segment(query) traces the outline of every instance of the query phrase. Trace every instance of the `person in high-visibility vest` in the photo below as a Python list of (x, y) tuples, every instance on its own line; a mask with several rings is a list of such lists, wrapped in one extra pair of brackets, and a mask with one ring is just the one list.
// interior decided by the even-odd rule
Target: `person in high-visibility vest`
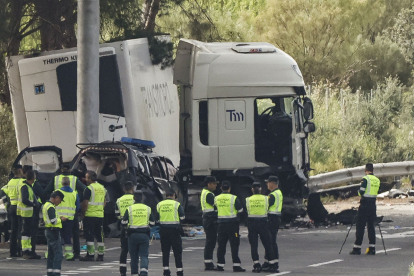
[(251, 254), (253, 262), (253, 268), (252, 272), (260, 273), (262, 269), (261, 265), (259, 261), (258, 247), (258, 243), (259, 237), (265, 249), (266, 255), (272, 267), (268, 272), (276, 272), (275, 262), (273, 253), (273, 249), (271, 243), (271, 239), (269, 227), (268, 222), (268, 211), (269, 201), (267, 196), (261, 194), (261, 184), (258, 182), (254, 182), (252, 185), (252, 191), (253, 195), (246, 199), (246, 207), (248, 215), (248, 236), (249, 242), (251, 246)]
[(59, 189), (51, 194), (50, 200), (45, 203), (42, 209), (42, 213), (43, 219), (45, 223), (45, 234), (47, 241), (47, 276), (61, 276), (61, 263), (63, 258), (62, 251), (62, 245), (61, 241), (60, 230), (62, 227), (62, 222), (67, 221), (67, 217), (59, 216), (55, 206), (60, 205), (66, 198), (63, 193)]
[(22, 220), (22, 235), (21, 239), (22, 253), (22, 257), (26, 259), (40, 259), (40, 256), (36, 254), (32, 251), (31, 237), (32, 233), (32, 228), (38, 227), (33, 225), (33, 221), (34, 209), (39, 209), (35, 207), (40, 204), (39, 203), (32, 189), (32, 186), (35, 181), (35, 175), (33, 171), (28, 171), (26, 175), (26, 179), (22, 185), (18, 185), (18, 196), (17, 213), (21, 216)]
[(203, 226), (206, 236), (205, 246), (204, 251), (204, 258), (205, 270), (217, 270), (213, 262), (213, 253), (216, 245), (217, 239), (217, 210), (214, 203), (215, 201), (215, 196), (213, 192), (216, 190), (218, 182), (214, 176), (207, 176), (204, 181), (205, 186), (202, 190), (200, 200), (203, 213)]
[(86, 180), (88, 185), (84, 192), (82, 206), (82, 213), (84, 232), (87, 243), (87, 256), (79, 258), (82, 261), (95, 261), (95, 250), (94, 241), (96, 238), (98, 245), (98, 256), (96, 261), (103, 261), (105, 248), (104, 243), (103, 223), (104, 215), (104, 208), (106, 204), (106, 198), (107, 192), (103, 185), (102, 185), (97, 182), (98, 178), (96, 173), (92, 171), (88, 171), (86, 174)]
[[(32, 186), (32, 188), (33, 192), (36, 197), (39, 204), (35, 204), (33, 211), (33, 217), (31, 233), (31, 237), (32, 253), (36, 258), (40, 259), (41, 257), (40, 255), (36, 253), (36, 248), (38, 235), (39, 225), (39, 214), (41, 210), (42, 199), (43, 195), (43, 189), (41, 185), (37, 179), (35, 179), (35, 181)], [(23, 168), (23, 178), (26, 178), (26, 175), (28, 171), (32, 171), (32, 166), (28, 165), (24, 165)]]
[(140, 260), (140, 271), (139, 276), (148, 276), (148, 258), (149, 252), (150, 230), (150, 225), (155, 225), (154, 219), (150, 207), (142, 203), (142, 199), (143, 195), (142, 191), (139, 190), (134, 192), (134, 204), (128, 207), (125, 212), (121, 223), (127, 228), (128, 242), (128, 246), (131, 258), (131, 276), (138, 276), (138, 264)]
[(376, 199), (380, 186), (380, 180), (373, 174), (374, 170), (373, 164), (369, 163), (365, 167), (365, 172), (366, 176), (363, 177), (359, 191), (359, 195), (361, 196), (360, 205), (358, 210), (356, 226), (356, 239), (354, 244), (353, 249), (350, 253), (352, 255), (361, 255), (361, 247), (365, 230), (365, 226), (367, 226), (367, 229), (369, 241), (369, 246), (366, 251), (366, 254), (371, 255), (376, 255), (375, 247), (376, 239), (375, 233), (376, 209)]
[[(72, 190), (77, 192), (79, 196), (81, 203), (83, 199), (83, 194), (86, 187), (79, 179), (79, 178), (71, 174), (70, 165), (64, 164), (61, 169), (61, 174), (57, 175), (50, 181), (48, 185), (44, 191), (44, 195), (46, 196), (58, 189), (62, 188), (62, 181), (63, 177), (69, 177), (70, 181), (70, 186)], [(73, 238), (74, 258), (79, 260), (80, 256), (80, 252), (79, 223), (79, 215), (76, 211), (73, 221), (73, 232), (72, 234)]]
[(185, 219), (185, 214), (183, 209), (179, 202), (176, 201), (176, 195), (174, 189), (167, 189), (165, 194), (166, 198), (157, 204), (157, 211), (159, 215), (160, 231), (161, 246), (163, 261), (163, 276), (170, 276), (171, 272), (169, 268), (169, 260), (171, 248), (173, 250), (177, 272), (177, 276), (183, 276), (182, 251), (183, 253), (181, 234), (181, 229), (180, 220)]
[(265, 261), (262, 266), (262, 271), (278, 271), (279, 267), (279, 252), (277, 242), (277, 236), (280, 224), (281, 224), (281, 215), (283, 204), (283, 195), (279, 187), (279, 178), (276, 176), (271, 176), (266, 180), (267, 184), (267, 187), (270, 192), (269, 197), (269, 212), (268, 210), (269, 227), (274, 258), (274, 264), (270, 263), (271, 259), (266, 253), (265, 257)]
[(218, 215), (218, 237), (217, 260), (217, 271), (224, 271), (226, 247), (228, 240), (230, 243), (234, 272), (245, 272), (246, 270), (241, 267), (241, 263), (238, 252), (239, 252), (240, 239), (239, 228), (239, 221), (237, 214), (243, 213), (243, 207), (237, 196), (230, 194), (231, 188), (231, 183), (227, 181), (223, 181), (221, 186), (222, 192), (221, 194), (215, 197), (215, 206), (217, 207)]
[(124, 185), (123, 189), (124, 189), (125, 194), (117, 200), (115, 208), (115, 213), (119, 219), (118, 222), (121, 231), (121, 235), (120, 239), (121, 243), (121, 249), (119, 265), (120, 273), (122, 275), (126, 275), (127, 271), (127, 264), (128, 246), (128, 242), (127, 227), (120, 227), (122, 219), (123, 218), (128, 207), (134, 204), (134, 185), (131, 181), (127, 181)]
[(19, 222), (20, 218), (17, 214), (18, 195), (17, 190), (18, 183), (23, 181), (22, 176), (23, 175), (22, 170), (22, 165), (18, 165), (13, 167), (13, 173), (14, 177), (9, 181), (7, 185), (2, 188), (4, 198), (8, 198), (10, 205), (8, 208), (8, 216), (10, 220), (10, 226), (11, 230), (10, 237), (10, 257), (20, 257), (20, 238), (21, 228), (19, 228)]
[(62, 224), (61, 233), (61, 238), (63, 239), (64, 249), (64, 256), (67, 261), (75, 261), (73, 250), (72, 240), (73, 232), (73, 228), (74, 218), (77, 211), (80, 210), (80, 201), (77, 192), (72, 190), (70, 186), (71, 182), (69, 177), (63, 177), (62, 182), (63, 186), (58, 190), (65, 196), (65, 201), (63, 202), (56, 208), (58, 212), (59, 216), (67, 218)]

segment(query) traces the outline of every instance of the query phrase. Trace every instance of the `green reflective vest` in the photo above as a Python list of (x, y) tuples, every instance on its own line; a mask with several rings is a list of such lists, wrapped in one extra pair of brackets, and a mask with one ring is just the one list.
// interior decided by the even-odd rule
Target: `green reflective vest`
[(85, 214), (86, 217), (96, 217), (103, 218), (104, 216), (104, 204), (105, 200), (106, 190), (103, 185), (100, 184), (96, 182), (91, 184), (86, 188), (91, 190), (91, 197), (88, 203), (88, 208)]
[(215, 197), (215, 205), (217, 208), (218, 214), (218, 218), (236, 218), (238, 212), (235, 208), (235, 203), (237, 196), (227, 193), (223, 193)]
[(380, 181), (376, 176), (372, 175), (367, 175), (362, 178), (367, 180), (367, 187), (365, 188), (365, 192), (363, 195), (363, 197), (371, 198), (375, 198), (377, 197), (380, 186)]
[(65, 217), (69, 220), (73, 220), (76, 212), (76, 205), (77, 193), (76, 191), (70, 192), (64, 191), (61, 189), (58, 190), (64, 194), (64, 201), (63, 201), (56, 207), (59, 217), (61, 216)]
[(134, 204), (134, 195), (130, 194), (126, 194), (119, 198), (118, 199), (116, 203), (118, 208), (118, 218), (121, 219), (122, 219), (125, 213), (128, 208), (129, 207)]
[(268, 197), (264, 195), (258, 194), (256, 194), (246, 199), (246, 206), (249, 218), (267, 218), (268, 212)]
[(215, 212), (214, 211), (214, 206), (210, 205), (207, 201), (207, 196), (208, 194), (212, 194), (215, 195), (213, 193), (206, 189), (203, 189), (201, 195), (200, 202), (201, 200), (201, 205), (203, 213)]
[(149, 228), (149, 221), (151, 213), (151, 208), (144, 204), (140, 203), (137, 203), (132, 205), (127, 208), (128, 209), (129, 219), (128, 228), (132, 229), (143, 228)]
[(20, 184), (24, 181), (23, 180), (22, 178), (18, 178), (16, 179), (14, 178), (10, 180), (7, 185), (8, 192), (6, 192), (6, 193), (10, 199), (11, 206), (12, 205), (17, 205), (18, 203), (18, 196), (19, 182)]
[(55, 176), (54, 183), (54, 189), (57, 190), (63, 187), (62, 181), (63, 177), (68, 177), (70, 180), (71, 181), (70, 186), (74, 192), (75, 190), (76, 192), (76, 187), (77, 177), (72, 175), (66, 175), (60, 174), (62, 175)]
[(269, 207), (269, 212), (267, 213), (272, 214), (281, 215), (282, 208), (283, 204), (283, 195), (279, 188), (270, 193), (275, 197), (275, 201), (273, 205)]
[[(48, 202), (45, 203), (42, 210), (43, 218), (43, 219), (45, 223), (45, 227), (49, 227), (62, 228), (62, 223), (60, 217), (59, 217), (55, 207), (52, 203), (48, 201)], [(55, 224), (53, 224), (49, 217), (48, 212), (49, 208), (53, 208), (55, 213), (55, 219), (52, 219), (57, 221), (57, 223)], [(66, 196), (65, 199), (66, 201)]]
[(24, 182), (20, 185), (17, 186), (20, 187), (18, 191), (18, 198), (17, 211), (17, 215), (21, 216), (22, 217), (32, 217), (33, 215), (33, 207), (25, 205), (23, 202), (21, 189), (25, 186), (27, 186), (28, 187), (29, 199), (32, 203), (34, 199), (34, 194), (31, 186)]
[(178, 209), (180, 205), (180, 203), (174, 200), (170, 199), (166, 199), (158, 203), (157, 208), (157, 212), (159, 213), (160, 219), (160, 224), (179, 224), (180, 222), (179, 214), (178, 213)]

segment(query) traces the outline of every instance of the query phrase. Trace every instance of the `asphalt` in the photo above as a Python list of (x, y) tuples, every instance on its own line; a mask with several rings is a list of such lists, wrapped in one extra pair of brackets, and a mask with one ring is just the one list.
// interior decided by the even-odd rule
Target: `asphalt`
[[(349, 227), (341, 225), (331, 227), (282, 229), (279, 233), (278, 240), (280, 255), (280, 274), (260, 273), (264, 275), (369, 275), (375, 276), (382, 275), (407, 275), (410, 263), (414, 261), (414, 218), (399, 216), (386, 218), (394, 221), (390, 223), (382, 223), (382, 229), (388, 254), (385, 254), (377, 227), (377, 256), (371, 256), (364, 255), (358, 256), (352, 256), (348, 254), (354, 241), (355, 233), (352, 229), (342, 254), (338, 254)], [(97, 275), (102, 276), (119, 275), (118, 260), (120, 249), (118, 239), (106, 239), (106, 252), (104, 262), (62, 262), (62, 275)], [(228, 246), (227, 263), (224, 272), (205, 272), (203, 262), (203, 246), (205, 241), (203, 236), (198, 236), (194, 238), (187, 238), (183, 240), (184, 275), (234, 275), (231, 268), (230, 249)], [(25, 260), (20, 258), (10, 259), (6, 258), (8, 254), (5, 249), (0, 249), (0, 276), (31, 275), (36, 276), (46, 275), (46, 260)], [(242, 266), (248, 270), (241, 275), (257, 275), (251, 272), (252, 264), (250, 253), (250, 248), (247, 238), (247, 228), (241, 227), (241, 234), (240, 257), (242, 261)], [(149, 276), (162, 275), (162, 267), (159, 241), (153, 241), (150, 247), (150, 263)], [(170, 268), (175, 276), (173, 256), (170, 257)], [(362, 246), (364, 251), (368, 243), (366, 237)], [(46, 247), (41, 245), (38, 253), (43, 253)], [(260, 246), (260, 255), (263, 259), (263, 248)]]

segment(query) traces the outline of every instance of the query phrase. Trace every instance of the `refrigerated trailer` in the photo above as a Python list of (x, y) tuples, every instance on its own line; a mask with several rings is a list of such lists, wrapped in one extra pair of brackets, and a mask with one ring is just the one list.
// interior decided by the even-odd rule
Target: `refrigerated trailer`
[[(177, 89), (172, 80), (172, 68), (163, 69), (152, 64), (147, 38), (136, 39), (102, 44), (99, 51), (100, 56), (99, 81), (99, 119), (99, 141), (119, 141), (121, 137), (133, 137), (154, 141), (158, 151), (169, 157), (175, 164), (179, 162), (178, 135), (179, 107)], [(76, 48), (16, 56), (6, 58), (16, 134), (19, 152), (27, 147), (53, 145), (62, 149), (63, 162), (70, 162), (74, 158), (78, 151), (76, 147), (77, 71), (77, 53)], [(160, 39), (169, 39), (167, 36)]]

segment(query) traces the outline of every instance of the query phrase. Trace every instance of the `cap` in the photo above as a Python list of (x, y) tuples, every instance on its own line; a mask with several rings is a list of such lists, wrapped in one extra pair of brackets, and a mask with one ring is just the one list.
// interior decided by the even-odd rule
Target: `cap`
[(258, 187), (260, 188), (261, 187), (261, 183), (259, 182), (253, 182), (252, 186), (253, 188)]
[(62, 170), (65, 171), (70, 171), (70, 169), (71, 169), (69, 164), (65, 164), (62, 166)]
[(270, 177), (266, 180), (264, 181), (269, 182), (275, 182), (275, 183), (279, 182), (279, 178), (276, 176), (268, 176)]
[(227, 189), (231, 188), (231, 183), (228, 181), (223, 181), (221, 185), (221, 188), (225, 190), (229, 190)]
[(61, 191), (57, 190), (51, 194), (52, 199), (53, 198), (58, 197), (60, 197), (63, 202), (64, 200), (64, 195)]
[(218, 183), (218, 182), (214, 176), (207, 176), (204, 181), (204, 185), (207, 185), (209, 183)]
[(134, 195), (143, 195), (143, 192), (140, 190), (135, 190), (134, 193)]

